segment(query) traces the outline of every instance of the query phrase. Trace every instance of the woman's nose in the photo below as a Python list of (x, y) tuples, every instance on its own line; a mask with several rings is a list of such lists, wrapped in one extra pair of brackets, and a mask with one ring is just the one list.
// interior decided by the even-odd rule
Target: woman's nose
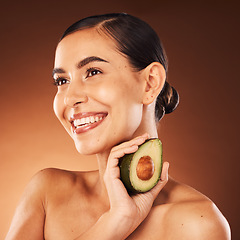
[(70, 83), (68, 87), (68, 88), (67, 92), (64, 99), (65, 106), (66, 105), (70, 107), (77, 107), (80, 103), (84, 103), (88, 101), (88, 98), (83, 88), (83, 86), (77, 86), (76, 84)]

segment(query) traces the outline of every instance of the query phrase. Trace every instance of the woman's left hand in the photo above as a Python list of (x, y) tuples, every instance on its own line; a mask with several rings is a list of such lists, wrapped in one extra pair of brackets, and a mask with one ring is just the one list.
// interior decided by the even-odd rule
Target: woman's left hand
[(109, 213), (114, 215), (115, 217), (117, 216), (126, 222), (123, 227), (123, 231), (126, 232), (126, 236), (130, 235), (146, 217), (150, 211), (153, 203), (155, 199), (159, 193), (166, 184), (168, 180), (168, 171), (169, 163), (165, 162), (163, 166), (161, 177), (158, 183), (154, 188), (147, 192), (138, 194), (131, 196), (130, 197), (120, 178), (120, 170), (118, 164), (120, 158), (127, 154), (133, 153), (137, 151), (139, 145), (143, 143), (149, 138), (147, 133), (143, 135), (123, 143), (113, 148), (110, 153), (108, 160), (107, 167), (105, 172), (104, 179), (108, 194), (110, 202), (110, 209)]

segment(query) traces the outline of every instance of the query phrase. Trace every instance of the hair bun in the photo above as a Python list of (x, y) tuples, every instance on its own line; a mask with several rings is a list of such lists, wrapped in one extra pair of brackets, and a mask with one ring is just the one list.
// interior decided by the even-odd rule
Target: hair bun
[(158, 122), (164, 115), (164, 114), (168, 114), (174, 111), (178, 105), (179, 101), (179, 95), (175, 88), (171, 86), (170, 85), (168, 82), (165, 82), (164, 86), (157, 99), (155, 111)]
[(179, 95), (175, 88), (171, 86), (171, 91), (172, 93), (168, 103), (165, 107), (165, 113), (168, 114), (174, 111), (178, 105), (179, 101)]

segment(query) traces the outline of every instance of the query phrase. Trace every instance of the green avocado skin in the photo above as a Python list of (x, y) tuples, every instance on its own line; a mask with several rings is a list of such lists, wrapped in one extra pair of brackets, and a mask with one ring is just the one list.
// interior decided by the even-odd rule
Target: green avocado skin
[(133, 187), (130, 181), (129, 175), (130, 173), (130, 164), (133, 157), (134, 153), (130, 154), (127, 154), (123, 157), (120, 160), (120, 173), (121, 179), (123, 183), (128, 191), (128, 192), (133, 193), (139, 193)]
[[(131, 162), (135, 153), (131, 153), (133, 154), (127, 154), (122, 157), (119, 161), (120, 173), (120, 177), (122, 181), (128, 192), (134, 194), (141, 193), (142, 191), (137, 190), (133, 187), (129, 177), (130, 175), (130, 170)], [(139, 149), (144, 144), (149, 141), (156, 140), (160, 140), (156, 138), (152, 138), (145, 141), (141, 146), (140, 144)], [(162, 162), (161, 160), (160, 172), (161, 174), (162, 166)], [(156, 182), (153, 186), (154, 187), (157, 183), (160, 178), (160, 175), (158, 179)]]

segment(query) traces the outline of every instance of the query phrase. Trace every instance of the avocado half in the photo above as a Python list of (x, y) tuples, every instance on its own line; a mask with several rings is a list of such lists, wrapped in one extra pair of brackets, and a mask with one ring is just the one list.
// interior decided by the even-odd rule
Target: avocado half
[(156, 138), (150, 139), (143, 143), (136, 152), (131, 154), (127, 154), (122, 157), (119, 162), (120, 172), (120, 177), (128, 192), (133, 193), (137, 193), (146, 192), (153, 188), (156, 185), (160, 178), (162, 169), (162, 144), (160, 140)]

